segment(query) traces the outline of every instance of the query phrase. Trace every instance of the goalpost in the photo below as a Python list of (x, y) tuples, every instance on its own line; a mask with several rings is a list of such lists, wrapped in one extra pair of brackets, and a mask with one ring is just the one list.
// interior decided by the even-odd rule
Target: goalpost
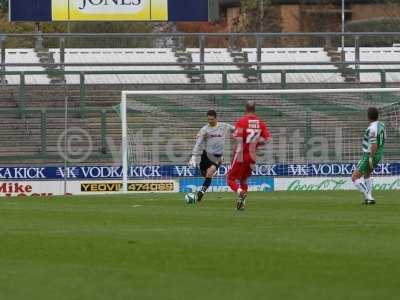
[[(355, 162), (361, 155), (361, 142), (364, 130), (368, 125), (366, 118), (366, 109), (370, 106), (375, 106), (379, 109), (382, 121), (386, 123), (388, 134), (388, 144), (385, 159), (389, 161), (400, 161), (399, 148), (400, 88), (342, 88), (338, 89), (298, 89), (276, 90), (175, 90), (123, 91), (119, 109), (122, 127), (122, 162), (123, 192), (128, 192), (129, 171), (131, 167), (143, 164), (174, 165), (182, 165), (186, 163), (191, 153), (197, 131), (206, 123), (206, 112), (210, 109), (216, 109), (220, 120), (233, 124), (244, 112), (244, 102), (253, 99), (257, 105), (257, 113), (261, 119), (266, 120), (274, 138), (268, 147), (267, 153), (260, 159), (264, 163), (295, 163), (302, 164), (324, 162)], [(178, 144), (173, 154), (169, 153), (170, 146), (167, 142), (174, 138)], [(227, 145), (225, 164), (229, 164), (230, 153), (233, 145)], [(301, 142), (293, 142), (297, 137)], [(161, 146), (166, 149), (160, 151)]]

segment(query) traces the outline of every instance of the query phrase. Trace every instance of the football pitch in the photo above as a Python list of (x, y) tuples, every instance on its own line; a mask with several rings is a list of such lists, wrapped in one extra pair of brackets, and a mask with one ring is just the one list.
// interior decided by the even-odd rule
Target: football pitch
[(0, 299), (108, 299), (175, 299), (319, 299), (400, 299), (400, 192), (376, 192), (377, 206), (362, 206), (360, 193), (354, 192), (276, 192), (272, 193), (250, 193), (246, 212), (234, 211), (233, 194), (223, 193), (207, 194), (202, 204), (188, 205), (183, 202), (183, 194), (149, 194), (143, 195), (0, 199)]

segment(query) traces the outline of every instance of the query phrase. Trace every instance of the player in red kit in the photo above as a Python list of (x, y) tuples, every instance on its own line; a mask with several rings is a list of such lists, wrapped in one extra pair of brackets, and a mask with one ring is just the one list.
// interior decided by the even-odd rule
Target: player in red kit
[(255, 113), (256, 109), (255, 102), (249, 100), (246, 104), (246, 109), (245, 116), (238, 120), (235, 126), (234, 137), (238, 142), (234, 157), (227, 178), (228, 184), (233, 191), (238, 194), (237, 206), (237, 210), (244, 210), (245, 206), (245, 199), (247, 195), (248, 185), (248, 179), (251, 175), (254, 166), (256, 162), (256, 152), (258, 147), (264, 145), (270, 138), (270, 133), (265, 123), (259, 119)]

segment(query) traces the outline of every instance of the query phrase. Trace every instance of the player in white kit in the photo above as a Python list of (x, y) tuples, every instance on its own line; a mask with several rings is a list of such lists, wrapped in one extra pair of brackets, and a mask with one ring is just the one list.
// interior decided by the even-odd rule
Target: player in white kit
[(227, 123), (219, 122), (218, 123), (217, 114), (214, 110), (209, 110), (207, 113), (208, 124), (201, 128), (197, 136), (197, 140), (192, 152), (192, 156), (189, 162), (189, 166), (196, 167), (197, 165), (198, 157), (201, 157), (199, 166), (202, 175), (205, 179), (202, 187), (200, 191), (198, 191), (196, 201), (200, 201), (211, 184), (212, 178), (217, 171), (222, 162), (226, 138), (233, 133), (235, 127)]

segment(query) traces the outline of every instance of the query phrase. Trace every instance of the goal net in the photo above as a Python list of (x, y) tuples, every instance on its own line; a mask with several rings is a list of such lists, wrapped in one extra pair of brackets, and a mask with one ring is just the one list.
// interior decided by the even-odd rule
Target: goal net
[[(270, 130), (272, 138), (268, 145), (259, 150), (255, 173), (270, 176), (294, 176), (296, 167), (299, 175), (312, 165), (323, 164), (342, 164), (354, 165), (362, 155), (361, 145), (364, 131), (368, 126), (366, 111), (369, 106), (378, 107), (380, 114), (380, 120), (385, 123), (387, 134), (384, 157), (385, 162), (395, 162), (400, 160), (400, 122), (400, 88), (361, 88), (357, 89), (252, 90), (139, 91), (123, 91), (120, 109), (122, 123), (122, 154), (124, 191), (128, 190), (128, 181), (146, 178), (146, 174), (132, 171), (139, 166), (144, 166), (149, 170), (153, 167), (151, 174), (153, 180), (177, 177), (196, 177), (201, 182), (198, 170), (194, 170), (187, 167), (198, 132), (207, 122), (206, 112), (211, 109), (216, 110), (219, 120), (233, 125), (244, 113), (245, 103), (249, 100), (256, 101), (256, 114), (266, 122)], [(214, 179), (220, 183), (215, 186), (224, 186), (226, 172), (229, 167), (235, 143), (228, 137), (226, 143), (223, 167)], [(332, 169), (329, 174), (322, 171), (320, 175), (335, 175)]]

